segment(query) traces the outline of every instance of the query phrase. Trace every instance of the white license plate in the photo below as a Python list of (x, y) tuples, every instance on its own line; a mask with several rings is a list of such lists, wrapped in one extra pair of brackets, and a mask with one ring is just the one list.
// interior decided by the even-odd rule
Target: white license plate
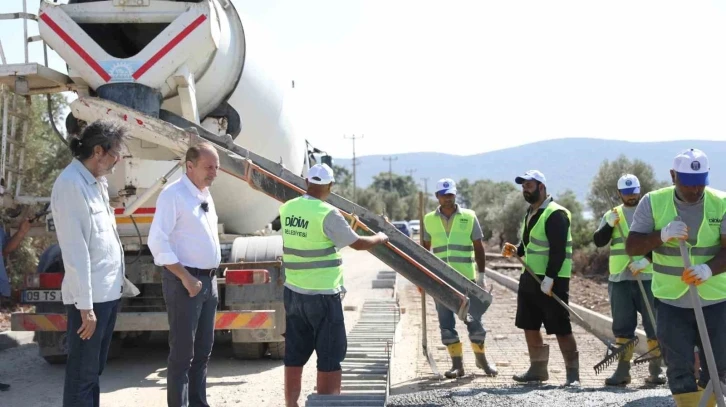
[(23, 293), (23, 302), (61, 302), (62, 300), (61, 290), (24, 290)]

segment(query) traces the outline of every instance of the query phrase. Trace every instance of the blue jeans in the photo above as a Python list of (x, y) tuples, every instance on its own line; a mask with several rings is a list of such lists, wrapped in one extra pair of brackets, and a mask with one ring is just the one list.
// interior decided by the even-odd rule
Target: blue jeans
[(286, 315), (285, 350), (284, 366), (301, 367), (305, 365), (314, 350), (317, 356), (317, 370), (321, 372), (335, 372), (341, 370), (341, 363), (344, 359), (347, 352), (347, 341), (342, 304), (340, 294), (330, 295), (317, 295), (301, 294), (284, 287), (284, 304)]
[(164, 269), (162, 283), (162, 290), (166, 306), (169, 324), (169, 349), (167, 383), (167, 402), (169, 407), (207, 407), (206, 394), (207, 365), (213, 348), (218, 290), (216, 277), (196, 276), (202, 283), (202, 289), (195, 297), (191, 297), (179, 278)]
[[(702, 350), (702, 346), (693, 309), (681, 308), (668, 305), (656, 300), (657, 314), (657, 333), (662, 352), (667, 368), (666, 372), (670, 389), (673, 394), (678, 394), (694, 392), (698, 390), (694, 371), (694, 346)], [(703, 307), (706, 326), (721, 381), (726, 378), (726, 302)], [(700, 351), (699, 356), (701, 366), (698, 385), (705, 388), (710, 378), (704, 352)]]
[[(632, 281), (628, 280), (619, 282), (609, 282), (608, 287), (608, 292), (610, 300), (612, 317), (613, 319), (612, 330), (615, 337), (631, 339), (635, 337), (635, 331), (637, 327), (637, 314), (640, 313), (642, 319), (645, 332), (648, 339), (656, 339), (656, 335), (655, 330), (650, 320), (643, 297), (640, 291), (637, 281)], [(651, 289), (651, 280), (642, 281), (644, 288), (652, 309), (654, 310), (653, 297)]]
[(67, 335), (68, 353), (65, 376), (63, 400), (63, 407), (100, 407), (100, 396), (99, 377), (103, 372), (106, 362), (114, 328), (119, 304), (119, 300), (106, 302), (93, 304), (93, 309), (97, 319), (96, 329), (90, 339), (82, 340), (77, 332), (82, 324), (81, 313), (72, 305), (66, 305), (67, 315)]
[[(456, 316), (453, 311), (436, 302), (436, 308), (438, 316), (441, 338), (443, 344), (448, 345), (460, 342), (459, 335), (455, 328), (456, 322)], [(482, 315), (468, 315), (465, 323), (467, 327), (470, 342), (480, 344), (485, 342), (486, 331), (482, 323)]]

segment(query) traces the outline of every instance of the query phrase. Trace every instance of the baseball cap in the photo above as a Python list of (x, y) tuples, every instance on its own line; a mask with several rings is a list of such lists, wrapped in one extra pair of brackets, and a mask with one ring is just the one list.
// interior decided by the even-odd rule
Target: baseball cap
[(456, 185), (453, 179), (447, 178), (442, 178), (437, 183), (436, 190), (436, 194), (456, 194), (457, 192)]
[(635, 175), (631, 174), (626, 174), (621, 176), (617, 183), (617, 187), (620, 192), (624, 195), (640, 194), (640, 186), (639, 179)]
[(541, 183), (546, 185), (546, 179), (543, 173), (537, 170), (528, 170), (522, 175), (515, 178), (515, 182), (518, 184), (522, 184), (526, 181), (531, 180), (535, 180)]
[(707, 156), (701, 150), (695, 149), (688, 149), (677, 155), (674, 159), (673, 166), (673, 170), (677, 173), (679, 182), (684, 185), (689, 186), (702, 186), (709, 185), (709, 164)]
[(310, 168), (308, 172), (307, 179), (310, 183), (321, 185), (326, 185), (331, 183), (335, 181), (334, 179), (333, 170), (326, 164), (316, 164)]

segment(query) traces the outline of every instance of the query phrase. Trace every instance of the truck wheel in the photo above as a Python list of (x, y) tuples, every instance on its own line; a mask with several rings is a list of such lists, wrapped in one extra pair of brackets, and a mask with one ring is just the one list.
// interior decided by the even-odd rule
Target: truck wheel
[(283, 360), (285, 353), (285, 342), (284, 341), (280, 342), (274, 342), (268, 343), (268, 349), (273, 360)]
[(235, 358), (245, 360), (261, 359), (265, 355), (266, 351), (266, 343), (262, 342), (258, 342), (256, 343), (232, 343), (233, 354)]

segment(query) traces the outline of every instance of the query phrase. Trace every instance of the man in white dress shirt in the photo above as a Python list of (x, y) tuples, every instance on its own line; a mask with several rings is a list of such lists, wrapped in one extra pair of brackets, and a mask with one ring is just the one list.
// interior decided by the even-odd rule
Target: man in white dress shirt
[(63, 407), (96, 407), (100, 405), (99, 377), (104, 369), (114, 329), (120, 299), (122, 295), (124, 276), (124, 254), (116, 228), (114, 212), (110, 206), (105, 175), (112, 173), (115, 165), (122, 159), (125, 129), (111, 122), (94, 122), (86, 127), (79, 138), (73, 138), (70, 142), (70, 148), (74, 159), (62, 172), (54, 183), (51, 195), (51, 208), (65, 270), (62, 286), (62, 296), (67, 312), (67, 336), (68, 352), (63, 399)]
[(189, 148), (185, 158), (186, 174), (166, 187), (159, 195), (156, 205), (156, 210), (149, 233), (148, 245), (154, 257), (155, 264), (164, 267), (162, 285), (170, 329), (167, 383), (167, 402), (169, 407), (209, 407), (206, 398), (206, 386), (207, 366), (213, 345), (216, 309), (218, 302), (216, 271), (221, 261), (215, 206), (209, 191), (219, 169), (219, 157), (214, 147), (208, 143), (201, 143)]

